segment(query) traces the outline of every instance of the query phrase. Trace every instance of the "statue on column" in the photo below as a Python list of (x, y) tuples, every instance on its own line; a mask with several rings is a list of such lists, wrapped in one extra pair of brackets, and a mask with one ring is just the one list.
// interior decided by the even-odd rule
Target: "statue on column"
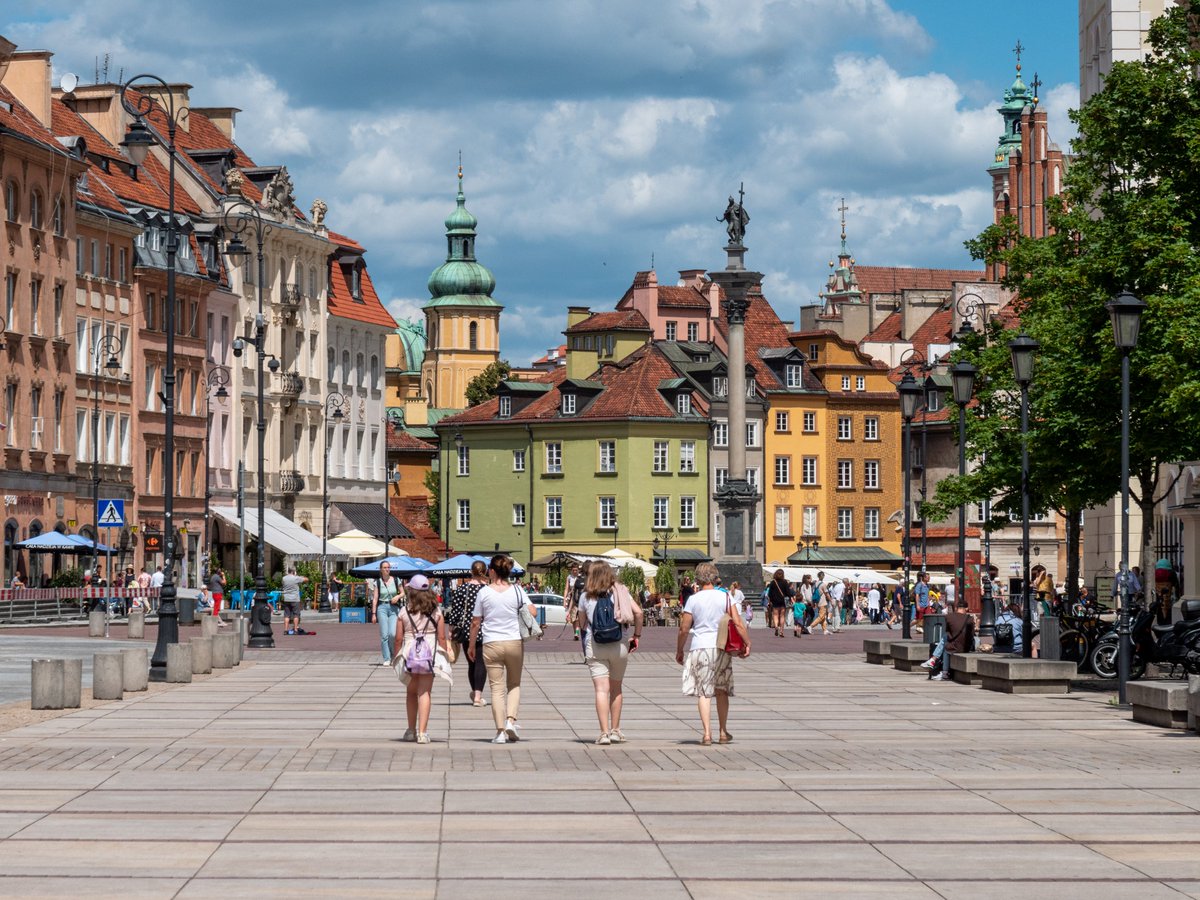
[(740, 199), (736, 201), (730, 195), (727, 207), (723, 215), (716, 221), (723, 221), (727, 223), (727, 229), (730, 245), (740, 245), (744, 237), (746, 226), (751, 218), (744, 208)]

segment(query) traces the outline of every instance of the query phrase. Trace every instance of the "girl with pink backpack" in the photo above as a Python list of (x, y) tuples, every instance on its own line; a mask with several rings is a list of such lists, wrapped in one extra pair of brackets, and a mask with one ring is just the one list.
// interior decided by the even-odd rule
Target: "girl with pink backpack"
[(431, 694), (437, 650), (448, 651), (445, 621), (426, 577), (418, 574), (412, 577), (408, 583), (406, 608), (400, 611), (396, 628), (396, 645), (400, 648), (392, 665), (403, 668), (408, 677), (406, 707), (408, 726), (402, 740), (425, 744), (431, 743), (427, 731), (431, 707)]

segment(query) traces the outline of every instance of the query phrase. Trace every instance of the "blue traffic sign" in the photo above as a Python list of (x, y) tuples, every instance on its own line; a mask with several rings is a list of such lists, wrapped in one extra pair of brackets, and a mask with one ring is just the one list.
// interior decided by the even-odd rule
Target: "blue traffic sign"
[(123, 527), (125, 523), (123, 499), (99, 499), (97, 503), (97, 527)]

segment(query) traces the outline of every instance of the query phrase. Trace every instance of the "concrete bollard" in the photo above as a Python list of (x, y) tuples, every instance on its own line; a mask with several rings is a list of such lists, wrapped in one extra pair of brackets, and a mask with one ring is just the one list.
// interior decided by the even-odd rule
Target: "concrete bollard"
[(226, 634), (222, 633), (212, 638), (212, 665), (214, 669), (229, 669), (235, 667), (238, 663), (238, 638), (236, 634)]
[(244, 614), (239, 614), (236, 625), (240, 641), (243, 647), (247, 646), (249, 640), (250, 622), (248, 617)]
[(127, 637), (130, 639), (144, 639), (145, 631), (145, 614), (144, 610), (139, 609), (130, 611), (128, 618)]
[(63, 660), (64, 666), (63, 709), (75, 709), (81, 707), (82, 687), (82, 658), (77, 658)]
[(129, 648), (121, 651), (122, 655), (123, 687), (126, 692), (139, 692), (148, 690), (149, 668), (149, 660), (147, 648)]
[(190, 642), (191, 648), (191, 661), (193, 674), (206, 674), (211, 673), (213, 666), (213, 637), (193, 637)]
[(201, 617), (201, 637), (212, 637), (218, 634), (218, 618), (207, 614)]
[(1188, 712), (1187, 727), (1200, 733), (1200, 675), (1188, 675)]
[(89, 637), (105, 637), (105, 612), (102, 610), (94, 610), (89, 613)]
[(64, 686), (65, 680), (64, 659), (32, 659), (31, 664), (31, 710), (62, 709), (64, 705)]
[(118, 700), (123, 699), (123, 662), (121, 653), (98, 653), (93, 655), (93, 684), (92, 689), (93, 697), (98, 700)]
[(192, 648), (190, 644), (182, 644), (176, 643), (167, 645), (167, 661), (166, 682), (171, 683), (190, 683), (192, 679)]

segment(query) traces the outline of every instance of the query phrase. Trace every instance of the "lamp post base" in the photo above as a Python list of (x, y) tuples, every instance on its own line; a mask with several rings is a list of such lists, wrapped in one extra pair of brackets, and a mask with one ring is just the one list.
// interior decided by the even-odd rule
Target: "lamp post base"
[(249, 634), (248, 646), (257, 649), (269, 649), (275, 646), (271, 625), (271, 608), (267, 600), (267, 594), (265, 580), (260, 578), (257, 582), (254, 601), (251, 613), (251, 620)]

